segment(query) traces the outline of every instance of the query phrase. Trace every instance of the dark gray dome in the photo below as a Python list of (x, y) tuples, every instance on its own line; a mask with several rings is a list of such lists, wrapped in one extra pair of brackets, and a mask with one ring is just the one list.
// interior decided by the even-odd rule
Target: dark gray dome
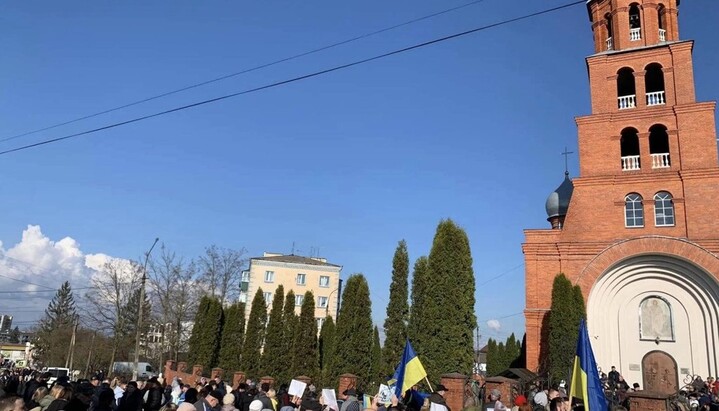
[(565, 173), (565, 179), (559, 187), (550, 194), (546, 201), (545, 206), (546, 212), (549, 218), (560, 216), (566, 216), (573, 191), (573, 184), (569, 177), (568, 173)]

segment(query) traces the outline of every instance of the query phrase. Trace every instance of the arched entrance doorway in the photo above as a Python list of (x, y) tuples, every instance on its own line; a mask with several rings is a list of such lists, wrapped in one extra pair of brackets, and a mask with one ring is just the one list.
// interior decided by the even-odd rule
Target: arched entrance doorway
[[(688, 375), (716, 376), (719, 365), (719, 285), (713, 277), (695, 264), (675, 256), (656, 254), (649, 254), (630, 257), (616, 263), (600, 275), (591, 289), (587, 304), (588, 327), (598, 365), (605, 371), (615, 365), (630, 386), (635, 382), (672, 389)], [(654, 374), (657, 381), (652, 380)]]
[(668, 395), (675, 394), (679, 389), (677, 364), (673, 357), (662, 351), (656, 350), (646, 354), (642, 360), (643, 380), (643, 390), (666, 394)]

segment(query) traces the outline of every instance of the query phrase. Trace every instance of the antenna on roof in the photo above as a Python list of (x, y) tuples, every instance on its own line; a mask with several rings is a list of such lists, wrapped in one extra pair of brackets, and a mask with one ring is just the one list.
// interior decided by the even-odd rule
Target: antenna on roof
[(294, 255), (295, 253), (295, 243), (293, 240), (292, 245), (291, 255)]

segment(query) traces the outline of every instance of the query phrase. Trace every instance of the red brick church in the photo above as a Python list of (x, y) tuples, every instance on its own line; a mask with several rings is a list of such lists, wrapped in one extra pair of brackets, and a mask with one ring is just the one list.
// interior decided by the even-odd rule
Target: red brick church
[(546, 207), (551, 229), (529, 229), (525, 234), (527, 364), (528, 369), (538, 370), (543, 333), (541, 328), (550, 307), (552, 282), (557, 273), (562, 273), (581, 287), (586, 301), (588, 327), (598, 365), (607, 373), (612, 365), (631, 383), (638, 382), (646, 389), (671, 393), (688, 375), (715, 376), (719, 373), (719, 171), (715, 122), (715, 102), (696, 102), (692, 60), (693, 41), (680, 39), (678, 21), (679, 0), (587, 0), (596, 53), (586, 59), (590, 83), (592, 115), (577, 117), (580, 176), (566, 179), (547, 199)]

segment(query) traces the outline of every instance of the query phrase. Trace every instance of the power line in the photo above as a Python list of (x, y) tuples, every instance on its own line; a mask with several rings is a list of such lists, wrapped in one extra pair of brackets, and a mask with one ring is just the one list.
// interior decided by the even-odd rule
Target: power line
[(18, 282), (26, 284), (40, 287), (45, 288), (49, 290), (56, 291), (53, 288), (38, 284), (23, 280), (11, 277), (6, 275), (0, 274), (0, 277), (9, 279)]
[[(14, 294), (35, 293), (47, 293), (56, 292), (55, 288), (49, 290), (26, 290), (4, 291), (0, 291), (0, 294)], [(88, 286), (90, 287), (84, 287), (72, 288), (72, 291), (80, 290), (93, 289), (98, 287)]]
[(490, 282), (500, 278), (510, 273), (523, 266), (524, 264), (525, 263), (521, 263), (516, 266), (509, 269), (496, 276), (489, 279), (477, 285), (479, 286), (484, 285)]
[(486, 0), (474, 0), (474, 1), (417, 18), (392, 26), (327, 45), (308, 51), (243, 70), (212, 79), (153, 96), (95, 113), (77, 118), (53, 125), (12, 136), (0, 139), (0, 142), (4, 142), (67, 125), (123, 109), (148, 102), (210, 84), (259, 70), (279, 64), (324, 51), (406, 26), (477, 4)]
[(454, 39), (478, 32), (546, 14), (577, 5), (584, 4), (586, 0), (579, 0), (563, 5), (484, 26), (424, 42), (418, 44), (338, 66), (285, 80), (246, 90), (162, 111), (128, 120), (89, 130), (18, 147), (0, 152), (3, 155), (36, 147), (66, 140), (134, 123), (172, 113), (236, 97), (316, 77), (333, 72), (345, 69), (406, 52)]

